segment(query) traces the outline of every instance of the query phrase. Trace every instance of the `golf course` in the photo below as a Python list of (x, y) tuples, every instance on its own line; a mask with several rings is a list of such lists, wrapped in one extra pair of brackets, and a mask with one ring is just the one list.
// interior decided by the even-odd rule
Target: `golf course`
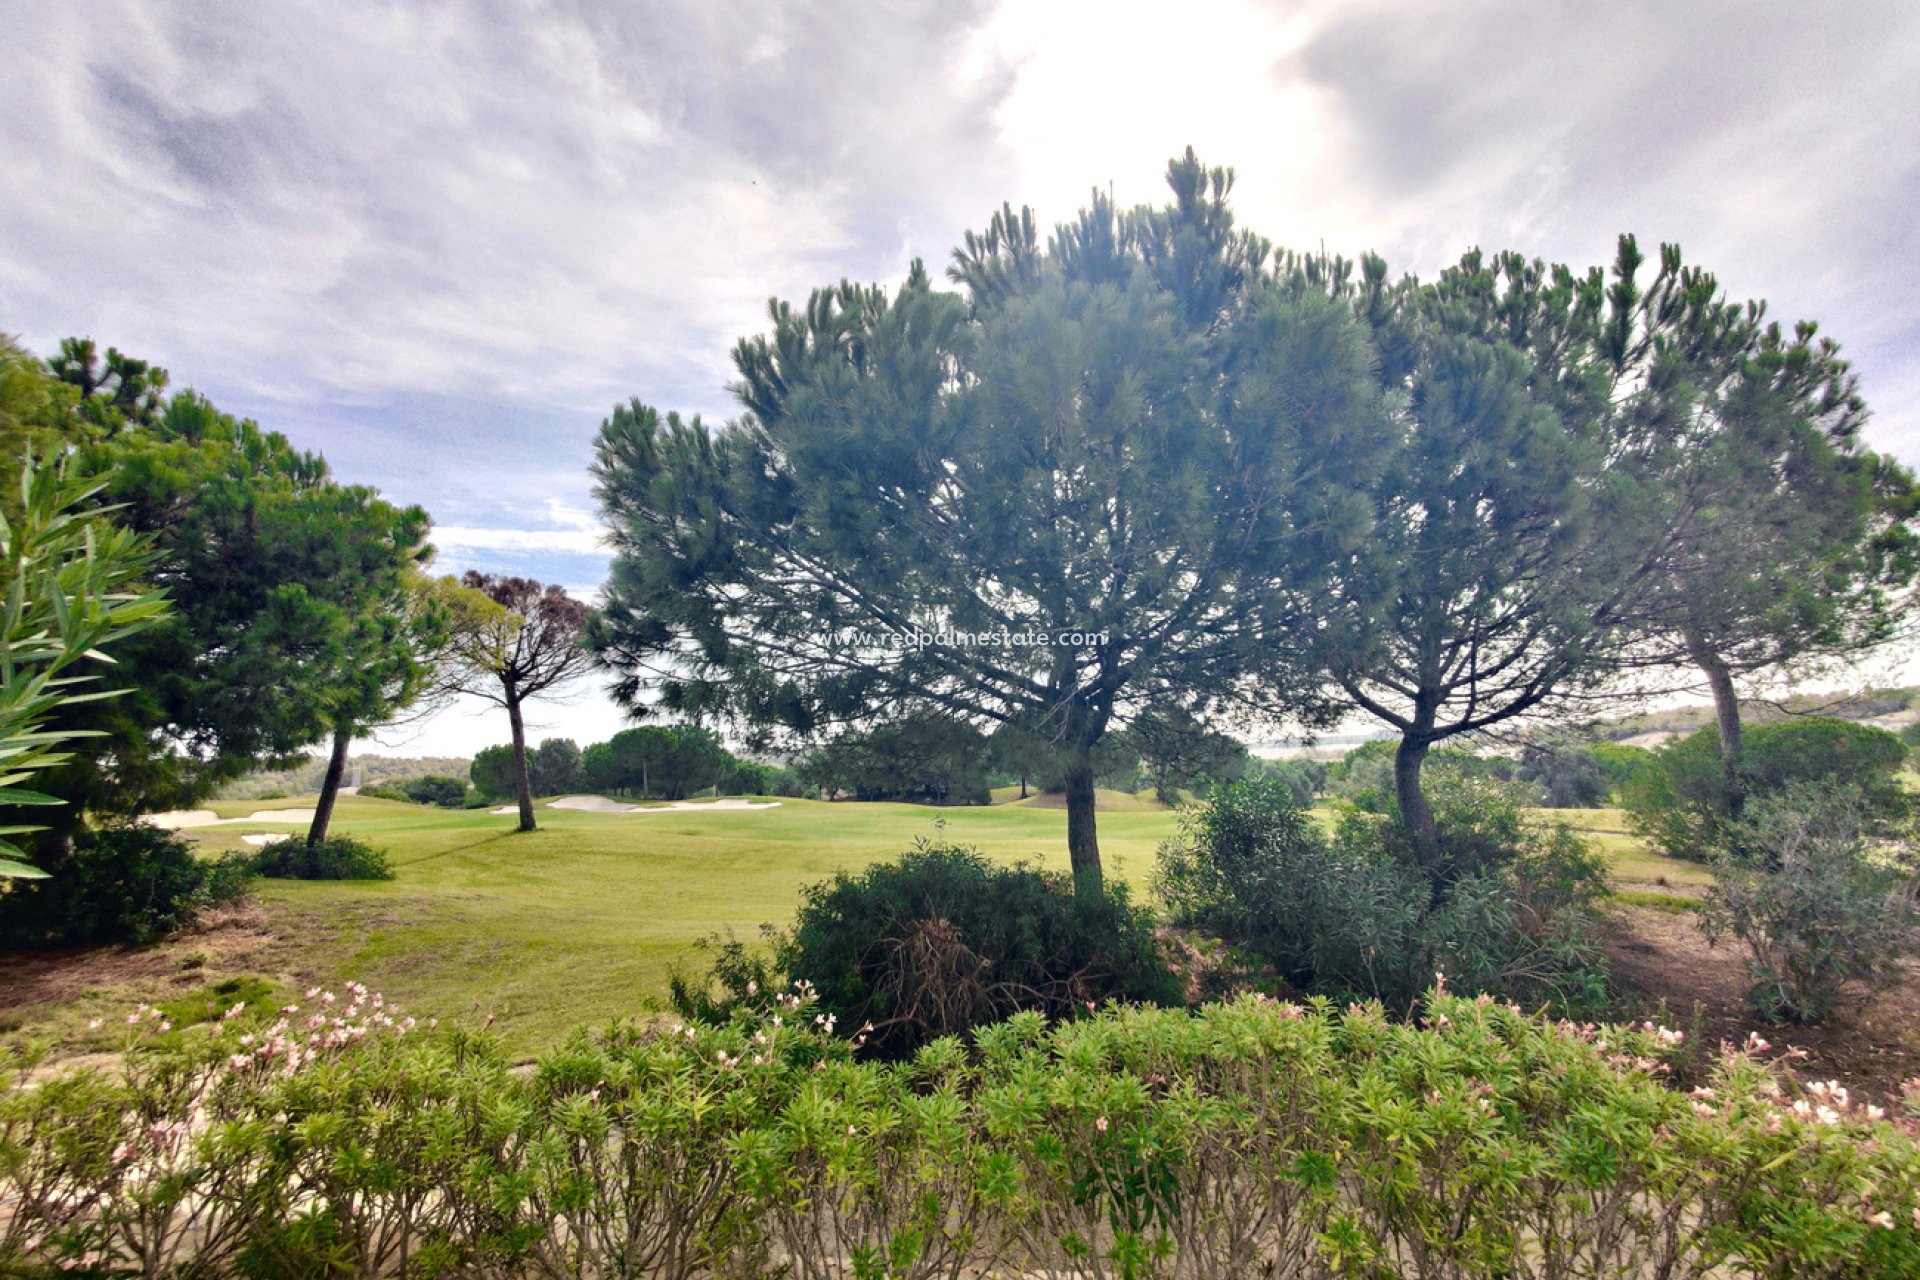
[[(539, 831), (515, 833), (511, 818), (481, 809), (456, 811), (355, 796), (340, 799), (336, 828), (387, 851), (396, 876), (390, 881), (257, 881), (251, 900), (216, 916), (210, 926), (147, 950), (97, 948), (45, 957), (65, 978), (40, 985), (16, 972), (3, 1017), (10, 1038), (50, 1038), (63, 1055), (110, 1049), (125, 1010), (139, 1003), (217, 1001), (241, 990), (267, 1005), (316, 984), (363, 981), (416, 1015), (479, 1023), (489, 1018), (513, 1051), (525, 1055), (552, 1044), (575, 1026), (664, 1009), (669, 974), (700, 965), (697, 939), (728, 931), (755, 941), (762, 923), (790, 922), (804, 885), (896, 856), (921, 838), (974, 846), (994, 860), (1066, 871), (1066, 814), (1057, 797), (1035, 795), (1022, 802), (1010, 787), (991, 806), (957, 807), (783, 799), (773, 808), (596, 812), (541, 803)], [(1667, 902), (1708, 880), (1704, 868), (1642, 851), (1616, 810), (1535, 811), (1576, 825), (1608, 858), (1621, 902)], [(1176, 831), (1178, 815), (1146, 797), (1101, 792), (1101, 845), (1113, 878), (1147, 896), (1158, 845)], [(223, 822), (188, 831), (203, 857), (244, 848), (250, 835), (301, 833), (311, 797), (211, 803)], [(290, 820), (270, 822), (273, 805)]]

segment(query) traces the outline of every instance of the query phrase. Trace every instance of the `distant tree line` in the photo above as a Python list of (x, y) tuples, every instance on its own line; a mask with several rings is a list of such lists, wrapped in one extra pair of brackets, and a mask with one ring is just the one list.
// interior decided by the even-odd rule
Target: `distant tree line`
[[(533, 796), (553, 796), (585, 791), (631, 799), (679, 800), (706, 793), (742, 795), (768, 794), (778, 773), (773, 767), (736, 757), (712, 730), (687, 725), (644, 725), (623, 730), (608, 740), (581, 748), (569, 738), (545, 739), (527, 754), (527, 777)], [(515, 789), (513, 750), (509, 744), (482, 749), (472, 760), (469, 776), (475, 791), (488, 798), (511, 798)]]

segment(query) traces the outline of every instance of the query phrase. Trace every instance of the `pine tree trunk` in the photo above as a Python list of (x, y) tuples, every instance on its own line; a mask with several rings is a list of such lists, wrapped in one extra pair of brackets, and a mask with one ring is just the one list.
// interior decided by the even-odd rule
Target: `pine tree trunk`
[(307, 837), (307, 846), (312, 849), (322, 843), (326, 838), (345, 771), (350, 744), (354, 735), (353, 727), (343, 724), (336, 727), (329, 761), (315, 807), (315, 812)]
[(1024, 800), (1028, 798), (1028, 782), (1026, 774), (1022, 773), (1020, 777), (1020, 799)]
[(1739, 766), (1743, 752), (1743, 737), (1739, 701), (1729, 667), (1703, 635), (1690, 629), (1684, 636), (1689, 655), (1706, 677), (1713, 697), (1722, 764), (1728, 815), (1738, 817), (1744, 798)]
[(1401, 820), (1409, 835), (1418, 864), (1429, 880), (1433, 899), (1437, 901), (1444, 896), (1440, 846), (1436, 822), (1422, 788), (1421, 772), (1430, 744), (1419, 738), (1403, 737), (1394, 757), (1394, 778), (1396, 801)]
[(1694, 633), (1689, 633), (1687, 640), (1690, 655), (1706, 677), (1713, 697), (1722, 759), (1730, 765), (1738, 761), (1743, 751), (1743, 736), (1738, 696), (1728, 666), (1713, 649)]
[(1083, 745), (1076, 749), (1066, 772), (1066, 797), (1068, 817), (1068, 843), (1076, 893), (1082, 900), (1097, 899), (1103, 895), (1103, 875), (1096, 833), (1094, 777), (1090, 747)]
[(518, 830), (526, 833), (536, 829), (526, 749), (524, 724), (518, 698), (509, 698), (508, 705), (512, 735), (515, 796), (519, 811)]

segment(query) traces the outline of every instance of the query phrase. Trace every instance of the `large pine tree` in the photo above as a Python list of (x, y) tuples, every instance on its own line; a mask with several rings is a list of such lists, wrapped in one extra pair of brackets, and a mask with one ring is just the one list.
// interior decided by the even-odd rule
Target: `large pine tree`
[(965, 292), (941, 292), (917, 263), (899, 291), (845, 285), (816, 292), (803, 308), (774, 303), (771, 332), (735, 349), (743, 416), (720, 430), (634, 401), (604, 424), (594, 475), (616, 555), (606, 603), (591, 640), (636, 709), (655, 691), (671, 710), (809, 733), (932, 709), (976, 724), (1015, 723), (1050, 740), (1063, 759), (1072, 865), (1082, 892), (1100, 891), (1092, 755), (1103, 735), (1147, 711), (1313, 713), (1318, 692), (1302, 662), (1296, 628), (1369, 530), (1365, 490), (1386, 426), (1363, 329), (1335, 302), (1272, 287), (1266, 243), (1233, 227), (1226, 171), (1204, 169), (1191, 153), (1169, 167), (1172, 205), (1120, 214), (1101, 198), (1043, 245), (1030, 215), (1006, 209), (955, 253), (950, 274)]

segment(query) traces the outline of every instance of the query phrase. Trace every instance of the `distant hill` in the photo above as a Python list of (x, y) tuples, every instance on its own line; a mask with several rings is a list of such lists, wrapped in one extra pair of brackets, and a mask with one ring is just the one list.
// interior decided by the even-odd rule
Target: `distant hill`
[[(349, 758), (344, 785), (358, 787), (431, 775), (442, 775), (465, 779), (469, 776), (471, 758), (429, 757), (389, 757), (377, 755), (358, 755)], [(324, 757), (312, 757), (290, 768), (255, 772), (226, 785), (216, 792), (215, 799), (248, 800), (284, 795), (299, 795), (317, 792), (323, 779), (327, 762)]]
[[(1765, 723), (1793, 716), (1824, 715), (1853, 720), (1906, 719), (1920, 701), (1920, 686), (1794, 695), (1776, 702), (1750, 700), (1742, 704), (1742, 720), (1749, 723)], [(1713, 722), (1712, 707), (1700, 705), (1644, 713), (1600, 722), (1594, 727), (1595, 736), (1603, 740), (1622, 741), (1648, 734), (1687, 735)]]

